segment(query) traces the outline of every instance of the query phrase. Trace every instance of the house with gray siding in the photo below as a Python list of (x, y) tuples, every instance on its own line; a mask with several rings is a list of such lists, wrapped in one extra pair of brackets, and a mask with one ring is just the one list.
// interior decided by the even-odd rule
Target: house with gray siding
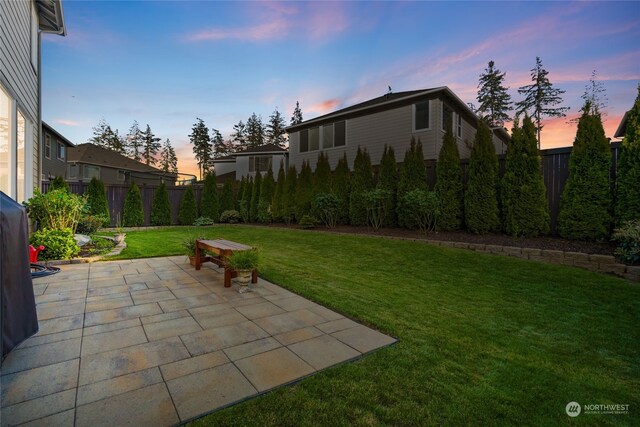
[(14, 1), (0, 0), (0, 190), (18, 202), (24, 201), (32, 196), (34, 187), (40, 188), (41, 174), (40, 154), (41, 90), (41, 33), (49, 33), (65, 36), (65, 28), (61, 0), (32, 0)]
[(277, 174), (281, 163), (285, 166), (285, 171), (288, 166), (287, 155), (287, 150), (274, 144), (266, 144), (258, 147), (251, 147), (247, 149), (233, 154), (229, 156), (222, 157), (211, 161), (217, 176), (219, 182), (224, 182), (228, 178), (235, 180), (240, 180), (245, 177), (250, 178), (255, 178), (257, 172), (266, 172), (270, 167), (277, 181)]
[[(455, 136), (461, 158), (468, 158), (480, 118), (460, 99), (447, 86), (436, 88), (386, 94), (382, 96), (291, 126), (286, 129), (289, 135), (289, 163), (299, 171), (304, 161), (308, 161), (313, 170), (321, 151), (328, 157), (331, 167), (335, 168), (345, 153), (352, 169), (358, 147), (367, 149), (374, 167), (379, 164), (386, 144), (394, 148), (396, 158), (400, 163), (409, 147), (412, 138), (422, 141), (424, 160), (437, 159), (445, 132), (444, 124), (447, 120), (453, 123)], [(493, 139), (497, 154), (504, 154), (510, 137), (504, 128), (494, 128)]]
[(42, 137), (41, 158), (41, 178), (43, 182), (50, 181), (57, 177), (61, 177), (66, 180), (67, 178), (67, 154), (70, 149), (76, 146), (70, 141), (45, 122), (42, 122)]

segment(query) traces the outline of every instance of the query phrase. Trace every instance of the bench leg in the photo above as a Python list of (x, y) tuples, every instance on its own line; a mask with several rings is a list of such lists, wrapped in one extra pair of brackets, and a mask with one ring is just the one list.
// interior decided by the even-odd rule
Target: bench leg
[(224, 271), (224, 287), (229, 287), (231, 286), (232, 270), (228, 268), (225, 268)]
[(202, 262), (201, 259), (201, 252), (200, 248), (199, 248), (196, 243), (195, 256), (195, 268), (196, 270), (200, 270)]
[(253, 269), (252, 272), (252, 276), (251, 283), (257, 283), (257, 279), (258, 277), (257, 273), (257, 269)]

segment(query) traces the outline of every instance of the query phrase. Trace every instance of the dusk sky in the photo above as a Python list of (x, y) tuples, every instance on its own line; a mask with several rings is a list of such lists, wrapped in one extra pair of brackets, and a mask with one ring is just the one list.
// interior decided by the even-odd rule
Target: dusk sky
[(148, 123), (157, 136), (170, 139), (177, 152), (180, 172), (193, 173), (197, 170), (188, 137), (197, 116), (203, 119), (209, 128), (217, 128), (227, 139), (234, 124), (256, 112), (266, 122), (276, 106), (289, 122), (296, 100), (300, 102), (305, 120), (384, 94), (389, 86), (396, 92), (448, 85), (463, 101), (476, 103), (478, 76), (492, 59), (500, 70), (507, 72), (506, 83), (515, 102), (522, 99), (516, 88), (530, 83), (530, 71), (539, 55), (553, 85), (566, 91), (563, 105), (572, 107), (567, 118), (545, 120), (541, 147), (548, 148), (572, 145), (576, 127), (566, 122), (579, 114), (582, 93), (594, 69), (605, 86), (608, 102), (605, 132), (612, 137), (624, 112), (632, 107), (640, 77), (640, 2), (224, 2), (202, 1), (62, 1), (68, 36), (43, 36), (43, 119), (76, 144), (87, 142), (101, 117), (125, 135), (135, 119), (143, 129)]

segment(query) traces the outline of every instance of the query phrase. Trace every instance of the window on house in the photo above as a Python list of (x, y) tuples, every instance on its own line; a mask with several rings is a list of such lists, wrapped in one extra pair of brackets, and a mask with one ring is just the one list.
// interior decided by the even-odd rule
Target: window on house
[(84, 165), (83, 170), (84, 171), (83, 178), (87, 180), (89, 180), (95, 177), (96, 179), (100, 179), (100, 167), (91, 165)]
[(452, 109), (445, 104), (443, 102), (442, 117), (442, 130), (446, 131), (447, 130), (447, 126), (453, 126), (453, 113)]
[(324, 125), (322, 131), (322, 138), (323, 142), (322, 147), (323, 149), (332, 148), (334, 145), (334, 127), (333, 123), (328, 125)]
[(117, 180), (120, 181), (124, 182), (126, 179), (126, 172), (123, 170), (118, 170), (117, 173)]
[(58, 141), (57, 144), (57, 158), (60, 160), (64, 161), (65, 159), (65, 146), (62, 142)]
[(342, 146), (346, 145), (346, 123), (345, 121), (341, 121), (334, 124), (334, 145), (335, 147)]
[(70, 164), (69, 166), (69, 170), (68, 175), (69, 179), (77, 179), (78, 177), (78, 165), (76, 164)]
[(249, 172), (263, 172), (268, 170), (271, 165), (272, 160), (272, 156), (249, 156)]
[(11, 118), (10, 114), (11, 110), (11, 99), (0, 85), (0, 190), (11, 197), (12, 192), (10, 188), (10, 160), (11, 134)]
[(25, 200), (25, 187), (26, 165), (25, 153), (27, 130), (27, 122), (23, 114), (18, 109), (17, 114), (17, 128), (16, 151), (16, 184), (17, 186), (16, 201), (21, 202)]
[(314, 151), (319, 150), (319, 129), (320, 128), (316, 127), (309, 130), (309, 151)]
[(429, 129), (429, 101), (425, 101), (418, 103), (414, 104), (414, 130), (418, 131), (419, 130)]
[(462, 137), (462, 120), (461, 115), (458, 114), (457, 117), (457, 135), (458, 137)]
[(38, 29), (39, 31), (38, 17), (35, 2), (32, 3), (31, 18), (31, 61), (34, 69), (37, 74), (38, 66)]
[(46, 136), (45, 134), (45, 142), (44, 153), (46, 158), (49, 159), (51, 158), (51, 136), (47, 134)]
[(308, 130), (301, 130), (300, 133), (300, 148), (299, 152), (301, 153), (310, 151), (309, 150), (309, 145)]

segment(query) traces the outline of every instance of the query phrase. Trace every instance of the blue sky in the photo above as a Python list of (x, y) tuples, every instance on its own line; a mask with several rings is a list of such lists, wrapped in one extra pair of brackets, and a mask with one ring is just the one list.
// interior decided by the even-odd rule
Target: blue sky
[[(475, 102), (478, 77), (491, 59), (501, 71), (507, 71), (506, 82), (515, 101), (521, 100), (515, 89), (529, 82), (536, 55), (540, 56), (553, 84), (566, 91), (564, 105), (571, 107), (570, 118), (578, 114), (584, 87), (595, 68), (607, 91), (608, 105), (605, 131), (611, 137), (623, 114), (633, 104), (640, 76), (640, 2), (255, 2), (169, 1), (63, 1), (68, 37), (43, 36), (43, 119), (75, 143), (82, 143), (92, 136), (92, 129), (102, 117), (124, 135), (135, 119), (164, 139), (169, 137), (178, 154), (180, 172), (193, 172), (196, 168), (187, 137), (198, 116), (228, 137), (234, 124), (256, 112), (265, 122), (276, 106), (289, 122), (296, 101), (300, 101), (305, 120), (385, 93), (389, 84), (395, 92), (447, 85), (466, 102)], [(564, 119), (547, 120), (542, 136), (543, 148), (571, 145), (576, 129)]]

